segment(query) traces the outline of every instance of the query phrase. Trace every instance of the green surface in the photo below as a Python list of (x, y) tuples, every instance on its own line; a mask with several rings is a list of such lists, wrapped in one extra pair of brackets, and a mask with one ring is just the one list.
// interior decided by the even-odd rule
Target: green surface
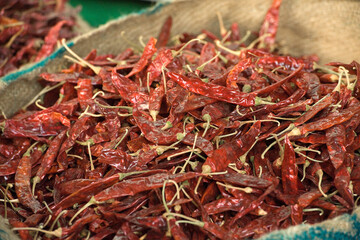
[(82, 5), (82, 10), (80, 14), (84, 20), (88, 22), (91, 26), (96, 27), (107, 22), (108, 21), (131, 13), (135, 13), (152, 6), (152, 3), (148, 1), (132, 0), (69, 0), (69, 3), (73, 6), (77, 6)]

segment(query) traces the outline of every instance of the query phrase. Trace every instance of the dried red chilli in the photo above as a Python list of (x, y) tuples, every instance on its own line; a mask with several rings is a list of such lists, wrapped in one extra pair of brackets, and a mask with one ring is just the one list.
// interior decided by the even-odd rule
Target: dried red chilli
[[(23, 238), (29, 237), (24, 229), (61, 238), (77, 239), (88, 234), (90, 239), (120, 237), (132, 239), (145, 238), (161, 239), (166, 237), (176, 239), (206, 238), (235, 239), (258, 237), (272, 230), (308, 222), (315, 223), (340, 214), (351, 212), (355, 205), (354, 194), (360, 194), (359, 159), (357, 152), (360, 147), (358, 122), (360, 109), (356, 79), (360, 79), (359, 65), (355, 62), (350, 64), (333, 63), (332, 76), (327, 71), (312, 69), (315, 56), (295, 57), (279, 54), (274, 44), (280, 1), (275, 0), (266, 17), (257, 41), (250, 46), (239, 42), (239, 30), (235, 22), (231, 27), (232, 32), (225, 40), (228, 31), (223, 29), (221, 38), (205, 30), (206, 39), (200, 41), (185, 33), (179, 38), (180, 44), (168, 47), (171, 19), (167, 19), (157, 39), (151, 37), (142, 53), (127, 49), (117, 55), (98, 55), (95, 49), (84, 60), (94, 65), (96, 72), (89, 68), (75, 63), (60, 73), (44, 73), (40, 76), (50, 85), (65, 82), (62, 86), (45, 95), (43, 105), (50, 107), (38, 111), (39, 105), (31, 105), (32, 111), (22, 111), (10, 119), (0, 119), (0, 175), (4, 180), (3, 192), (4, 204), (0, 213), (7, 216), (12, 227), (17, 227)], [(315, 219), (314, 209), (325, 213)], [(48, 99), (55, 99), (60, 92), (61, 98), (54, 104)], [(59, 221), (62, 228), (54, 229)], [(337, 84), (332, 79), (343, 80)]]
[(284, 152), (281, 169), (282, 182), (283, 186), (283, 191), (285, 194), (289, 194), (296, 195), (298, 192), (298, 170), (296, 164), (296, 162), (295, 153), (291, 143), (288, 137), (286, 135), (284, 142), (285, 143)]
[(29, 208), (35, 213), (39, 212), (42, 208), (41, 204), (34, 197), (31, 192), (30, 180), (31, 176), (31, 161), (30, 152), (32, 149), (32, 147), (30, 147), (20, 160), (19, 164), (18, 164), (15, 176), (15, 188), (16, 194), (18, 197), (20, 203)]

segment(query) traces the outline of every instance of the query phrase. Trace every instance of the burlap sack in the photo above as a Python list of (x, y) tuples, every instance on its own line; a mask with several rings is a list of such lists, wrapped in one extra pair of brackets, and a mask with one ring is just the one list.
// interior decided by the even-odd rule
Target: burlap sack
[[(118, 53), (129, 46), (120, 39), (121, 32), (125, 31), (127, 39), (138, 42), (139, 35), (143, 36), (145, 40), (151, 36), (156, 36), (166, 16), (171, 15), (174, 21), (172, 32), (173, 36), (183, 32), (199, 33), (203, 28), (218, 33), (219, 29), (216, 12), (220, 12), (223, 16), (225, 25), (229, 26), (232, 22), (238, 22), (244, 35), (247, 30), (258, 31), (272, 0), (195, 0), (193, 1), (179, 1), (164, 6), (160, 4), (148, 13), (140, 15), (134, 15), (108, 23), (108, 24), (75, 39), (73, 50), (81, 56), (85, 56), (90, 50), (96, 48), (100, 54), (107, 53)], [(295, 55), (307, 55), (315, 53), (320, 57), (322, 63), (333, 61), (340, 61), (349, 62), (353, 60), (360, 60), (360, 26), (360, 1), (354, 0), (284, 0), (280, 12), (280, 23), (277, 38), (281, 51)], [(59, 51), (52, 56), (30, 68), (9, 75), (0, 82), (0, 108), (8, 117), (25, 104), (39, 91), (40, 87), (36, 82), (36, 76), (42, 72), (55, 72), (70, 63), (58, 56)]]
[[(72, 49), (81, 56), (85, 56), (91, 50), (96, 48), (99, 54), (112, 53), (117, 54), (129, 46), (120, 37), (122, 31), (125, 31), (125, 36), (131, 41), (137, 42), (140, 35), (146, 40), (151, 36), (157, 36), (159, 30), (166, 17), (171, 15), (173, 19), (172, 36), (183, 32), (200, 33), (202, 29), (207, 29), (215, 33), (219, 33), (219, 25), (217, 19), (216, 12), (220, 12), (223, 17), (225, 26), (229, 27), (231, 23), (238, 22), (243, 34), (248, 30), (257, 32), (272, 1), (273, 0), (194, 0), (192, 1), (179, 1), (168, 4), (159, 4), (152, 10), (140, 15), (135, 14), (109, 23), (93, 31), (74, 39), (69, 45), (73, 45)], [(360, 60), (360, 1), (356, 0), (283, 0), (280, 11), (280, 21), (277, 39), (281, 51), (296, 56), (316, 53), (320, 58), (322, 63), (333, 61), (342, 61), (348, 63), (354, 60)], [(64, 49), (59, 49), (56, 53), (39, 63), (30, 67), (4, 77), (0, 83), (0, 108), (8, 117), (32, 99), (41, 88), (36, 82), (39, 72), (56, 72), (71, 63), (60, 57)], [(287, 231), (274, 233), (265, 239), (305, 239), (317, 237), (321, 239), (335, 239), (339, 236), (346, 239), (355, 239), (360, 233), (360, 219), (359, 209), (352, 216), (347, 215), (312, 227), (306, 225), (298, 226)]]

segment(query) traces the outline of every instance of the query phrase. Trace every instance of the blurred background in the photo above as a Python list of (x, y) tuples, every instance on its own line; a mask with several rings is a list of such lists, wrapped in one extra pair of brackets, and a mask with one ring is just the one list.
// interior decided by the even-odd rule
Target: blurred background
[(107, 22), (108, 21), (119, 17), (125, 15), (138, 12), (151, 6), (155, 3), (151, 1), (141, 0), (69, 0), (70, 5), (74, 7), (78, 6), (82, 6), (82, 10), (81, 10), (80, 14), (84, 20), (88, 22), (92, 27), (96, 27)]

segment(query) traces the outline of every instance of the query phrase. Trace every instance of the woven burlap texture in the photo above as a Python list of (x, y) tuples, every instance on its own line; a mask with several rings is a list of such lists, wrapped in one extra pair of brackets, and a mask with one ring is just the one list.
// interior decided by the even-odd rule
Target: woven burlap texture
[[(108, 23), (108, 24), (75, 39), (73, 50), (81, 56), (85, 56), (91, 49), (97, 49), (100, 54), (109, 53), (118, 53), (130, 46), (120, 38), (122, 30), (130, 41), (137, 42), (141, 34), (145, 40), (151, 36), (156, 36), (165, 18), (170, 15), (174, 18), (172, 32), (173, 36), (183, 32), (200, 33), (202, 29), (207, 29), (218, 34), (219, 28), (216, 13), (220, 12), (227, 27), (233, 22), (238, 22), (243, 34), (248, 30), (257, 32), (270, 5), (272, 0), (194, 0), (192, 1), (179, 1), (165, 6), (158, 11), (154, 10), (152, 14), (134, 15)], [(360, 1), (352, 0), (284, 0), (280, 10), (280, 22), (277, 38), (281, 51), (298, 56), (316, 53), (320, 58), (322, 64), (331, 61), (340, 61), (347, 62), (360, 59), (360, 7)], [(22, 76), (15, 82), (6, 87), (2, 87), (0, 94), (0, 107), (7, 116), (11, 115), (32, 98), (40, 88), (36, 81), (38, 74), (42, 72), (56, 72), (70, 63), (61, 57), (52, 61), (45, 66)]]
[[(219, 25), (216, 14), (218, 11), (222, 15), (226, 28), (233, 22), (238, 22), (243, 35), (248, 30), (255, 32), (259, 30), (267, 10), (271, 4), (272, 0), (195, 0), (192, 1), (180, 1), (160, 7), (156, 7), (152, 12), (140, 15), (133, 15), (113, 21), (95, 30), (74, 39), (74, 45), (72, 49), (81, 56), (85, 56), (93, 49), (97, 49), (99, 54), (111, 53), (115, 54), (119, 53), (129, 46), (120, 36), (123, 31), (126, 38), (134, 43), (138, 43), (139, 36), (143, 36), (144, 42), (151, 36), (157, 36), (160, 28), (167, 16), (171, 15), (173, 19), (172, 36), (185, 32), (199, 34), (203, 28), (219, 34)], [(360, 1), (356, 0), (283, 0), (280, 10), (280, 21), (277, 40), (281, 52), (298, 56), (304, 55), (317, 54), (323, 64), (332, 61), (339, 61), (348, 63), (354, 60), (360, 61)], [(0, 86), (0, 109), (9, 117), (31, 100), (41, 88), (37, 82), (39, 73), (44, 72), (57, 72), (70, 64), (66, 59), (59, 57), (42, 67), (21, 76), (15, 81), (6, 86)]]

